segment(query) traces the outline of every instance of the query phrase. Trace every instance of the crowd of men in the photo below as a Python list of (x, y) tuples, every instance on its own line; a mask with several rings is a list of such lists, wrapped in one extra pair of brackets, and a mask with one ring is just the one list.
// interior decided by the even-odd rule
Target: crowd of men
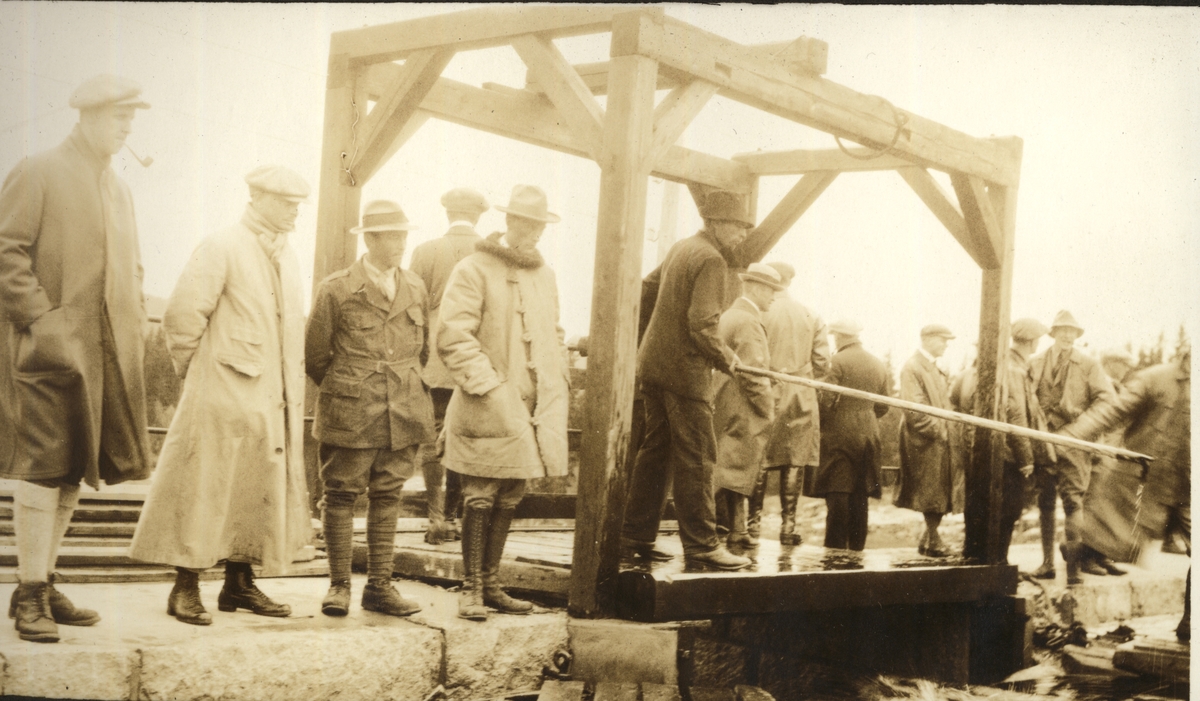
[[(287, 238), (310, 188), (300, 175), (276, 165), (248, 173), (249, 201), (239, 221), (203, 240), (186, 265), (162, 317), (167, 346), (184, 386), (129, 553), (134, 558), (177, 568), (166, 611), (185, 624), (211, 625), (197, 585), (203, 570), (225, 562), (218, 609), (284, 617), (292, 611), (257, 588), (252, 564), (269, 574), (285, 571), (311, 535), (303, 452), (305, 377), (320, 387), (312, 431), (319, 444), (322, 522), (331, 577), (322, 613), (340, 617), (350, 612), (353, 504), (366, 493), (368, 559), (361, 608), (400, 617), (421, 609), (391, 582), (401, 487), (420, 464), (427, 487), (430, 543), (461, 539), (464, 574), (458, 616), (483, 621), (491, 611), (524, 615), (534, 607), (503, 592), (497, 575), (511, 524), (529, 479), (567, 474), (568, 369), (555, 276), (536, 248), (547, 225), (558, 222), (541, 188), (517, 184), (504, 207), (506, 229), (483, 238), (474, 229), (489, 204), (478, 191), (458, 187), (442, 196), (450, 230), (414, 250), (410, 270), (400, 268), (412, 224), (395, 201), (370, 201), (351, 234), (363, 237), (366, 254), (321, 282), (306, 320), (299, 265)], [(740, 296), (727, 303), (727, 280), (734, 252), (752, 226), (739, 195), (716, 190), (701, 201), (702, 230), (674, 244), (643, 284), (637, 372), (639, 427), (620, 542), (630, 558), (671, 560), (655, 543), (668, 493), (672, 491), (685, 560), (694, 567), (736, 571), (752, 564), (743, 553), (758, 543), (768, 471), (779, 472), (782, 546), (798, 546), (797, 503), (801, 493), (826, 503), (825, 547), (861, 552), (867, 540), (869, 499), (881, 497), (881, 403), (771, 379), (761, 372), (813, 379), (876, 395), (893, 394), (886, 364), (862, 348), (860, 324), (844, 319), (830, 325), (787, 293), (796, 271), (787, 263), (751, 264), (740, 275)], [(54, 585), (55, 561), (85, 480), (91, 487), (147, 478), (151, 473), (142, 364), (146, 317), (131, 194), (110, 168), (144, 102), (136, 82), (100, 75), (82, 84), (70, 98), (80, 122), (62, 145), (18, 163), (0, 190), (0, 305), (5, 319), (4, 410), (0, 475), (20, 480), (13, 496), (19, 579), (11, 607), (22, 640), (57, 642), (57, 625), (94, 625), (100, 615), (74, 606)], [(1148, 475), (1130, 476), (1129, 466), (1014, 435), (1004, 437), (1004, 548), (1032, 490), (1041, 516), (1043, 560), (1034, 577), (1055, 578), (1056, 501), (1061, 498), (1066, 520), (1062, 552), (1070, 585), (1082, 574), (1120, 574), (1148, 538), (1162, 537), (1169, 521), (1182, 533), (1190, 556), (1190, 352), (1174, 362), (1133, 373), (1129, 358), (1107, 353), (1102, 366), (1073, 346), (1084, 329), (1064, 310), (1048, 328), (1032, 318), (1016, 320), (1000, 383), (1004, 421), (1090, 440), (1102, 437), (1157, 458)], [(898, 505), (924, 514), (919, 554), (938, 559), (952, 554), (938, 529), (945, 514), (961, 511), (973, 434), (961, 425), (908, 409), (903, 418)], [(954, 333), (932, 323), (899, 375), (902, 400), (976, 414), (972, 372), (952, 380), (938, 363)], [(1137, 529), (1122, 528), (1130, 493), (1148, 479)], [(1056, 343), (1042, 355), (1032, 356), (1046, 332)]]

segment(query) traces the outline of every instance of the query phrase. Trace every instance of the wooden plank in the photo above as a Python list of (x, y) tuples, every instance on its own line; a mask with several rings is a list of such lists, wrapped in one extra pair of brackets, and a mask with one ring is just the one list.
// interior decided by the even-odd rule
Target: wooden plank
[(628, 31), (629, 41), (613, 43), (612, 56), (642, 55), (720, 86), (723, 94), (770, 113), (847, 138), (869, 147), (892, 147), (892, 153), (924, 166), (964, 172), (1001, 184), (1011, 184), (1017, 176), (1014, 164), (992, 140), (976, 138), (898, 108), (878, 97), (863, 94), (822, 78), (795, 74), (752, 49), (668, 17), (657, 18), (646, 15), (638, 15), (639, 31)]
[(815, 171), (864, 172), (888, 170), (912, 166), (912, 161), (887, 153), (874, 158), (865, 158), (878, 152), (864, 147), (847, 147), (848, 155), (840, 149), (809, 149), (778, 151), (761, 151), (735, 154), (731, 159), (744, 163), (756, 174), (761, 176), (802, 174)]
[(352, 183), (346, 172), (354, 157), (355, 130), (360, 127), (367, 108), (367, 96), (350, 68), (348, 56), (330, 53), (325, 104), (324, 127), (317, 216), (316, 247), (314, 266), (314, 295), (321, 281), (331, 273), (348, 267), (356, 258), (358, 240), (347, 232), (358, 223), (362, 183)]
[(386, 161), (385, 156), (394, 151), (395, 144), (416, 112), (423, 99), (454, 55), (453, 49), (427, 49), (413, 53), (406, 61), (385, 95), (364, 119), (354, 144), (360, 155), (349, 168), (360, 186), (366, 183)]
[(537, 701), (581, 701), (583, 697), (585, 686), (584, 682), (578, 681), (563, 681), (548, 679), (543, 682)]
[[(1016, 184), (1008, 187), (994, 186), (989, 198), (994, 197), (991, 208), (1001, 214), (1000, 222), (1003, 244), (999, 251), (999, 266), (985, 269), (982, 276), (980, 322), (978, 338), (977, 383), (975, 413), (986, 418), (1002, 420), (999, 370), (1005, 367), (1009, 340), (1017, 194)], [(988, 563), (1002, 563), (1006, 556), (1000, 545), (1000, 515), (1002, 503), (1004, 462), (1002, 436), (989, 431), (976, 432), (973, 457), (967, 467), (964, 512), (964, 556)], [(1015, 163), (1020, 163), (1023, 143), (1019, 138), (1010, 138), (1007, 143)]]
[(738, 701), (775, 701), (773, 696), (761, 688), (756, 686), (744, 685), (735, 685), (734, 692)]
[[(589, 158), (587, 146), (574, 132), (566, 127), (554, 106), (544, 97), (530, 93), (519, 97), (474, 87), (442, 77), (438, 79), (421, 106), (421, 110), (443, 120), (584, 158)], [(712, 187), (743, 193), (748, 192), (752, 185), (753, 175), (744, 164), (674, 145), (652, 168), (653, 175), (680, 183), (699, 182)], [(398, 67), (391, 64), (378, 64), (363, 75), (369, 94), (376, 94)]]
[[(628, 11), (627, 7), (596, 5), (557, 5), (550, 7), (520, 6), (489, 6), (332, 33), (330, 44), (330, 54), (343, 54), (356, 63), (374, 63), (397, 60), (414, 51), (437, 47), (446, 47), (461, 51), (506, 45), (516, 36), (534, 33), (553, 38), (577, 36), (609, 31), (612, 15)], [(662, 8), (645, 8), (647, 14), (662, 16)]]
[(732, 689), (725, 689), (701, 687), (694, 686), (689, 688), (689, 692), (691, 701), (738, 701)]
[(1143, 639), (1119, 645), (1113, 655), (1112, 664), (1119, 669), (1180, 681), (1187, 681), (1190, 676), (1190, 645), (1166, 640)]
[[(633, 404), (642, 255), (648, 181), (648, 152), (651, 147), (654, 109), (655, 62), (637, 55), (613, 59), (602, 159), (591, 321), (583, 440), (580, 452), (577, 516), (569, 609), (574, 616), (593, 617), (611, 613), (616, 603), (611, 598), (619, 561), (619, 539), (624, 513), (626, 460)], [(625, 29), (614, 23), (614, 44)]]
[[(610, 65), (609, 61), (576, 64), (572, 66), (575, 72), (594, 95), (606, 95), (608, 91), (608, 82)], [(673, 89), (692, 80), (691, 76), (668, 68), (664, 70), (661, 66), (657, 76), (656, 90), (666, 90)], [(532, 72), (527, 71), (525, 89), (539, 94), (543, 89)]]
[(639, 694), (638, 685), (634, 683), (612, 682), (596, 682), (594, 690), (593, 701), (638, 701)]
[(573, 131), (586, 146), (589, 156), (595, 161), (599, 156), (603, 137), (604, 111), (596, 101), (589, 89), (567, 60), (548, 38), (530, 35), (514, 38), (512, 45), (522, 60), (535, 75), (545, 94), (563, 116)]
[(643, 683), (641, 687), (643, 701), (680, 701), (681, 699), (678, 687), (672, 685)]
[(959, 204), (965, 220), (967, 232), (972, 243), (968, 251), (972, 253), (973, 258), (977, 256), (985, 262), (981, 263), (982, 268), (995, 268), (999, 266), (1000, 249), (1003, 239), (1000, 223), (984, 182), (977, 177), (961, 173), (951, 173), (951, 181), (958, 198)]
[(759, 226), (751, 230), (747, 237), (736, 251), (736, 263), (738, 267), (745, 267), (751, 263), (760, 261), (777, 243), (836, 178), (838, 173), (834, 171), (823, 171), (805, 174), (764, 219)]
[(678, 140), (689, 125), (716, 92), (717, 88), (714, 84), (699, 80), (693, 80), (686, 85), (676, 88), (662, 100), (655, 109), (654, 117), (653, 138), (648, 157), (649, 161), (648, 166), (653, 167)]
[(897, 168), (897, 173), (902, 177), (952, 235), (981, 268), (987, 267), (993, 256), (989, 256), (987, 250), (980, 251), (968, 229), (964, 216), (956, 203), (949, 196), (926, 169), (915, 166)]

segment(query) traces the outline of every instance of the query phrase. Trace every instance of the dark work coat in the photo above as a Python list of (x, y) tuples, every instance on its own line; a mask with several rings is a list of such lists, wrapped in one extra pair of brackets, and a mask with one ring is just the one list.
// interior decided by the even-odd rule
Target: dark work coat
[[(960, 436), (947, 421), (914, 411), (904, 411), (900, 439), (900, 486), (895, 502), (896, 506), (921, 512), (942, 514), (962, 510), (962, 503), (954, 503), (954, 487), (955, 483), (953, 454), (957, 449)], [(918, 350), (906, 363), (900, 374), (900, 398), (908, 401), (943, 409), (951, 410), (947, 375)]]
[[(714, 425), (717, 441), (716, 468), (714, 472), (715, 487), (749, 496), (753, 491), (761, 466), (763, 453), (772, 423), (776, 399), (769, 379), (739, 372), (735, 378), (721, 373), (715, 380)], [(768, 344), (760, 310), (747, 298), (741, 297), (720, 317), (719, 336), (737, 355), (744, 365), (765, 369), (770, 367)]]
[[(1005, 394), (1003, 420), (1014, 425), (1047, 431), (1046, 420), (1036, 396), (1036, 389), (1029, 373), (1029, 367), (1024, 359), (1017, 351), (1010, 348), (1004, 370), (1002, 390)], [(1054, 446), (1010, 433), (1004, 443), (1003, 451), (1005, 462), (1021, 467), (1028, 465), (1048, 465), (1057, 461)]]
[[(61, 478), (82, 464), (84, 478), (90, 486), (146, 478), (150, 472), (143, 369), (144, 339), (147, 325), (142, 287), (142, 269), (132, 198), (126, 185), (113, 173), (107, 157), (95, 153), (77, 129), (58, 147), (25, 159), (9, 174), (0, 193), (0, 312), (5, 323), (0, 324), (0, 444), (0, 476), (32, 480)], [(110, 324), (121, 383), (104, 387), (103, 325)], [(102, 407), (106, 397), (110, 402), (104, 421), (106, 456), (101, 458)]]
[(677, 242), (671, 247), (661, 265), (649, 274), (643, 282), (642, 308), (651, 310), (647, 327), (638, 351), (637, 372), (639, 381), (687, 398), (709, 401), (714, 397), (711, 382), (713, 368), (728, 373), (734, 355), (718, 336), (718, 324), (724, 308), (724, 293), (728, 267), (717, 242), (706, 230), (695, 235)]
[[(1098, 400), (1109, 398), (1114, 392), (1111, 381), (1098, 362), (1076, 348), (1071, 348), (1066, 373), (1062, 396), (1055, 406), (1041, 406), (1050, 430), (1055, 430), (1072, 421)], [(1040, 389), (1044, 379), (1049, 380), (1046, 373), (1053, 373), (1059, 351), (1055, 345), (1045, 352), (1032, 358), (1029, 363), (1031, 380), (1035, 391)]]
[[(881, 495), (880, 473), (881, 467), (880, 435), (878, 419), (887, 412), (888, 406), (867, 400), (826, 393), (822, 395), (821, 431), (821, 459), (807, 496), (822, 497), (831, 492), (864, 492), (877, 498)], [(856, 341), (841, 348), (833, 357), (827, 382), (880, 395), (889, 395), (887, 371), (883, 362), (863, 349), (861, 342)]]
[(395, 450), (434, 440), (433, 406), (421, 378), (421, 369), (429, 350), (426, 334), (426, 294), (423, 282), (413, 273), (402, 270), (393, 301), (389, 302), (367, 275), (361, 260), (325, 279), (319, 287), (306, 327), (305, 361), (307, 374), (320, 388), (312, 434), (321, 443), (352, 448), (388, 448)]
[[(422, 280), (428, 295), (428, 322), (429, 348), (436, 348), (436, 338), (440, 325), (440, 309), (445, 286), (455, 265), (462, 259), (475, 252), (476, 244), (483, 239), (472, 227), (462, 224), (450, 228), (445, 235), (417, 246), (413, 251), (409, 269)], [(429, 387), (453, 389), (456, 385), (436, 352), (431, 352), (422, 372), (422, 378)]]

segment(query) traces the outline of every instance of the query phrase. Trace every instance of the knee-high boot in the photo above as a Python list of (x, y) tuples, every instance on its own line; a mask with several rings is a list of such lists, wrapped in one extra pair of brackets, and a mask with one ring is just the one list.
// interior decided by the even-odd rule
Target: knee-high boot
[(437, 544), (453, 539), (448, 536), (445, 520), (445, 495), (442, 483), (446, 473), (434, 451), (432, 445), (420, 448), (426, 457), (421, 466), (424, 481), (428, 523), (424, 541), (431, 544)]
[(399, 509), (399, 493), (383, 494), (369, 500), (367, 530), (368, 554), (368, 583), (364, 589), (361, 604), (363, 609), (394, 616), (407, 616), (422, 610), (419, 603), (403, 598), (391, 582), (394, 567), (396, 526)]
[(483, 599), (484, 603), (502, 613), (515, 614), (528, 614), (533, 608), (531, 603), (513, 598), (502, 590), (499, 580), (499, 568), (508, 535), (515, 512), (515, 508), (502, 509), (498, 508), (492, 511), (483, 563)]
[[(767, 480), (767, 469), (759, 470), (758, 478), (748, 501), (747, 510), (747, 532), (751, 538), (757, 540), (761, 533), (761, 524)], [(788, 468), (784, 467), (780, 471), (782, 481), (782, 472)]]
[(486, 620), (488, 616), (487, 608), (484, 604), (482, 577), (484, 556), (492, 511), (491, 508), (475, 508), (467, 507), (464, 512), (462, 545), (464, 573), (464, 580), (461, 588), (458, 606), (458, 617), (472, 620)]
[(802, 541), (801, 535), (796, 532), (796, 513), (804, 466), (784, 466), (780, 471), (781, 514), (782, 518), (779, 543), (783, 545), (799, 545)]

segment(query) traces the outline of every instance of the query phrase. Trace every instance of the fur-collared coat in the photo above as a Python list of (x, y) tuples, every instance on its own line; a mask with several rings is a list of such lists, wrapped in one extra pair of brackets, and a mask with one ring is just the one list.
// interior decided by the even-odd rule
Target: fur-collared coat
[[(567, 475), (568, 364), (563, 330), (559, 324), (559, 305), (555, 275), (536, 251), (526, 253), (504, 246), (499, 231), (478, 243), (476, 252), (457, 263), (446, 285), (441, 304), (437, 352), (457, 386), (446, 410), (444, 466), (456, 472), (479, 477), (526, 479)], [(530, 373), (535, 384), (532, 413), (520, 391), (523, 373)], [(527, 367), (520, 367), (518, 353), (528, 356)]]

